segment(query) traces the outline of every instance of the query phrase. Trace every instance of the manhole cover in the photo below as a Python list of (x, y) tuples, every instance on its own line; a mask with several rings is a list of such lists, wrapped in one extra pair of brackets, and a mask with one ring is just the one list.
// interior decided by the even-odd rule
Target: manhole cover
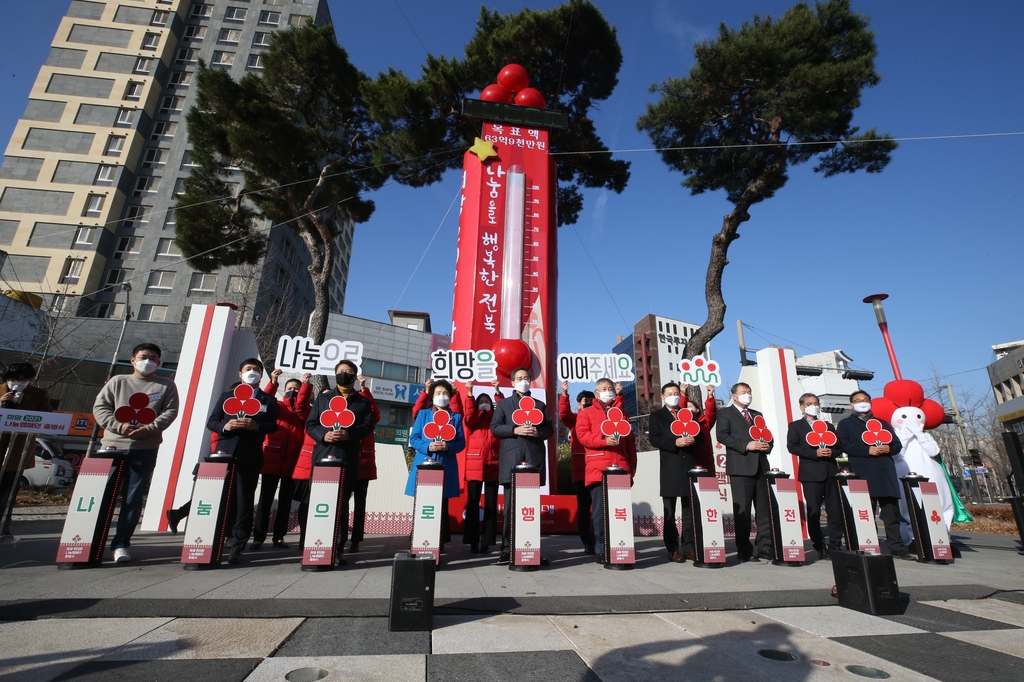
[(314, 682), (328, 678), (329, 672), (327, 669), (310, 667), (297, 669), (290, 672), (285, 675), (285, 679), (289, 682)]
[(846, 667), (846, 670), (856, 675), (873, 679), (886, 679), (890, 678), (890, 674), (878, 669), (872, 667), (860, 665), (851, 665)]
[(778, 650), (764, 649), (758, 651), (758, 654), (763, 657), (773, 660), (780, 661), (791, 661), (796, 660), (797, 657), (793, 654), (788, 652)]

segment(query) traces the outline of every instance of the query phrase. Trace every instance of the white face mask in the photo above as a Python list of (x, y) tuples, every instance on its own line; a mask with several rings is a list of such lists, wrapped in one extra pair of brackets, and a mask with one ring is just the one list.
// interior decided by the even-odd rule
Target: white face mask
[(135, 369), (144, 375), (152, 374), (158, 367), (158, 362), (148, 359), (138, 360), (135, 363)]
[(448, 406), (450, 401), (450, 397), (445, 394), (442, 394), (433, 396), (433, 405), (440, 408), (444, 408)]
[(24, 390), (29, 384), (29, 380), (23, 381), (7, 381), (8, 388), (12, 391), (17, 392), (25, 391)]
[(852, 406), (854, 411), (862, 414), (867, 413), (871, 411), (871, 404), (868, 402), (864, 403), (854, 403)]
[(607, 404), (611, 403), (614, 399), (615, 395), (613, 391), (603, 391), (598, 394), (599, 399), (602, 403)]
[(478, 406), (478, 410), (483, 411), (491, 411), (492, 408), (490, 403), (486, 402), (482, 403)]
[(743, 394), (736, 395), (736, 401), (744, 406), (749, 406), (752, 401), (752, 394), (748, 393)]
[(680, 396), (676, 395), (670, 395), (663, 398), (665, 404), (670, 407), (675, 408), (680, 404)]
[(515, 383), (514, 387), (517, 392), (524, 394), (529, 391), (530, 387), (530, 380), (520, 380)]
[(808, 405), (803, 408), (803, 412), (808, 416), (812, 417), (816, 417), (819, 413), (819, 405)]
[(255, 370), (251, 370), (244, 373), (241, 378), (243, 382), (249, 385), (256, 385), (260, 380), (262, 376), (261, 372)]

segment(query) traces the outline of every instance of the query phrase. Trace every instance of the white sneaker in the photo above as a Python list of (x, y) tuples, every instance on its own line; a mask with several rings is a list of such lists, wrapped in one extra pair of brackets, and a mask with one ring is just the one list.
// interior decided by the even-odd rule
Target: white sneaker
[(113, 551), (113, 556), (115, 563), (127, 563), (131, 561), (131, 556), (126, 548), (118, 548)]

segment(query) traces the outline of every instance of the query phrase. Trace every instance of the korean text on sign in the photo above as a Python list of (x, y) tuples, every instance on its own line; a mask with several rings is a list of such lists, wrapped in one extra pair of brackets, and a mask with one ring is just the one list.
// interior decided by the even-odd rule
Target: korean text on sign
[(635, 381), (635, 376), (632, 357), (624, 354), (586, 354), (564, 353), (559, 355), (557, 359), (559, 380), (577, 383), (591, 383), (603, 378), (607, 378), (613, 381)]
[(331, 376), (335, 375), (335, 366), (342, 360), (349, 360), (361, 367), (362, 362), (363, 344), (355, 341), (339, 341), (331, 338), (318, 345), (309, 337), (300, 337), (282, 336), (279, 341), (275, 364), (276, 368), (289, 372), (321, 374)]
[(491, 350), (460, 350), (440, 349), (431, 354), (431, 378), (436, 380), (490, 382), (497, 378), (497, 363)]

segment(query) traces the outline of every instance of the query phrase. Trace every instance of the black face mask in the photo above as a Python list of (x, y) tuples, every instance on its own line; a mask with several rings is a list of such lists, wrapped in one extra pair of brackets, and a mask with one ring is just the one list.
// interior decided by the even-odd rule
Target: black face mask
[(355, 381), (356, 375), (350, 372), (339, 372), (336, 376), (336, 380), (338, 385), (348, 387), (353, 385)]
[(297, 397), (298, 391), (296, 390), (289, 390), (284, 393), (286, 398), (294, 399)]

